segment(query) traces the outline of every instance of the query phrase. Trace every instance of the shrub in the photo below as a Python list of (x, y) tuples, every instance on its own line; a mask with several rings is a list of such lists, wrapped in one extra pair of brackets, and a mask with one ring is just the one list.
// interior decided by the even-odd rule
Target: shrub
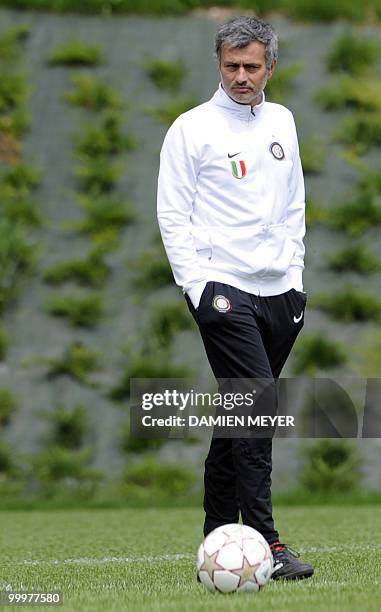
[(16, 410), (17, 404), (15, 397), (11, 390), (4, 388), (0, 388), (0, 428), (8, 425), (12, 416)]
[(185, 366), (172, 364), (170, 354), (166, 351), (160, 351), (158, 350), (153, 353), (135, 352), (130, 352), (129, 361), (126, 366), (120, 380), (110, 392), (110, 397), (114, 400), (118, 401), (128, 399), (130, 395), (130, 379), (135, 378), (185, 378), (190, 375), (190, 370)]
[(365, 72), (373, 67), (377, 59), (379, 51), (379, 46), (372, 40), (368, 38), (360, 37), (352, 32), (346, 32), (337, 39), (333, 47), (328, 54), (326, 58), (326, 63), (330, 72), (338, 72), (342, 71), (354, 76), (360, 76)]
[(12, 451), (10, 447), (0, 440), (0, 482), (6, 478), (10, 478), (14, 476), (17, 471), (14, 461)]
[(337, 136), (340, 142), (352, 146), (355, 152), (359, 154), (364, 154), (373, 146), (381, 146), (381, 112), (376, 113), (357, 113), (351, 116), (345, 118), (341, 129), (338, 131)]
[(24, 76), (20, 74), (9, 73), (5, 71), (0, 71), (0, 113), (3, 114), (22, 106), (26, 101), (28, 92)]
[(115, 92), (111, 86), (95, 77), (87, 74), (76, 75), (71, 79), (76, 89), (64, 94), (64, 99), (71, 104), (76, 106), (80, 106), (94, 111), (98, 111), (106, 109), (120, 109), (122, 106), (121, 97)]
[(279, 103), (283, 102), (292, 89), (292, 82), (303, 69), (303, 64), (298, 63), (285, 68), (278, 68), (274, 73), (271, 79), (267, 82), (266, 89), (266, 99)]
[(150, 450), (156, 450), (162, 446), (166, 440), (163, 438), (142, 438), (131, 436), (130, 431), (130, 423), (122, 430), (121, 441), (121, 449), (126, 453), (143, 453)]
[(323, 109), (330, 110), (338, 109), (346, 107), (364, 111), (381, 111), (381, 85), (377, 80), (353, 78), (349, 76), (344, 76), (339, 79), (336, 85), (321, 90), (317, 97)]
[(328, 264), (330, 269), (338, 272), (345, 271), (353, 271), (361, 273), (369, 273), (381, 270), (381, 261), (369, 252), (369, 251), (365, 243), (354, 243), (343, 249), (329, 258)]
[(98, 249), (93, 249), (85, 259), (75, 259), (62, 262), (48, 268), (43, 275), (45, 281), (53, 285), (57, 285), (69, 281), (74, 281), (84, 286), (95, 287), (103, 287), (110, 272), (109, 266), (104, 262), (102, 250)]
[(152, 108), (148, 111), (154, 116), (162, 123), (168, 125), (172, 124), (178, 116), (186, 112), (197, 105), (197, 102), (192, 98), (178, 98), (176, 99), (172, 99), (165, 104), (157, 108)]
[(349, 21), (360, 22), (364, 21), (367, 15), (368, 6), (368, 2), (354, 2), (346, 0), (337, 0), (333, 2), (330, 0), (319, 0), (317, 3), (316, 0), (287, 0), (286, 6), (288, 14), (293, 18), (299, 19), (307, 21), (313, 21), (332, 22), (338, 19), (348, 19)]
[(88, 294), (90, 295), (79, 296), (75, 295), (57, 296), (50, 299), (47, 305), (48, 312), (56, 316), (65, 317), (73, 327), (79, 327), (94, 328), (103, 316), (103, 307), (100, 295)]
[(21, 104), (16, 108), (10, 109), (2, 115), (0, 110), (0, 131), (7, 135), (12, 136), (15, 138), (19, 138), (24, 135), (30, 125), (31, 119), (30, 115), (26, 108), (25, 104)]
[(40, 182), (41, 173), (40, 169), (36, 167), (21, 161), (19, 161), (3, 173), (2, 174), (2, 188), (11, 193), (15, 191), (20, 192), (28, 192), (37, 188)]
[(368, 195), (360, 193), (354, 200), (337, 206), (331, 209), (327, 217), (327, 222), (333, 227), (345, 230), (354, 235), (361, 234), (369, 228), (381, 223), (381, 207), (376, 198)]
[(148, 76), (151, 80), (158, 88), (166, 90), (173, 94), (177, 93), (180, 87), (186, 73), (186, 69), (184, 63), (177, 61), (178, 62), (167, 61), (158, 59), (154, 59), (147, 63), (145, 68)]
[(114, 234), (118, 233), (124, 228), (135, 221), (136, 216), (129, 203), (125, 201), (119, 196), (101, 196), (93, 198), (82, 197), (80, 200), (81, 206), (87, 211), (87, 217), (82, 221), (75, 224), (75, 228), (81, 232), (94, 236), (101, 235), (108, 231)]
[(173, 464), (158, 463), (153, 456), (148, 456), (141, 462), (128, 467), (125, 477), (125, 483), (130, 486), (129, 490), (132, 495), (136, 494), (140, 497), (142, 494), (153, 499), (162, 497), (172, 499), (189, 494), (195, 481), (195, 475), (189, 470), (179, 465)]
[(56, 49), (47, 59), (47, 63), (52, 66), (58, 66), (60, 65), (73, 67), (78, 66), (98, 66), (104, 62), (103, 54), (100, 48), (95, 46), (91, 46), (72, 37), (68, 42)]
[(78, 405), (68, 410), (61, 405), (52, 413), (46, 415), (47, 420), (52, 423), (52, 432), (50, 433), (51, 443), (55, 446), (63, 447), (69, 449), (79, 449), (83, 444), (84, 437), (88, 428), (87, 412), (82, 406)]
[(332, 294), (319, 294), (314, 298), (313, 305), (322, 310), (341, 322), (364, 321), (370, 320), (381, 321), (381, 302), (371, 294), (359, 291), (348, 285), (347, 287)]
[(5, 357), (10, 343), (8, 336), (4, 329), (3, 330), (0, 326), (0, 361), (4, 360)]
[(308, 140), (302, 140), (300, 148), (300, 153), (304, 174), (316, 174), (321, 172), (326, 156), (326, 149), (323, 142), (319, 139), (314, 137)]
[(68, 485), (71, 481), (96, 480), (100, 479), (100, 473), (89, 465), (92, 457), (92, 450), (88, 448), (77, 450), (68, 449), (54, 444), (35, 457), (33, 462), (37, 478), (44, 484), (48, 484), (53, 481), (66, 481)]
[(121, 174), (122, 168), (109, 161), (110, 160), (105, 156), (86, 160), (86, 165), (81, 166), (75, 171), (79, 182), (79, 186), (82, 191), (89, 192), (94, 196), (106, 193), (114, 189), (117, 180)]
[(43, 217), (35, 200), (28, 195), (17, 195), (17, 192), (11, 196), (6, 196), (1, 194), (1, 188), (0, 191), (0, 199), (2, 196), (2, 200), (0, 203), (0, 209), (3, 208), (3, 213), (10, 222), (30, 227), (39, 227), (43, 225)]
[(334, 440), (327, 439), (316, 442), (311, 446), (304, 449), (304, 453), (305, 462), (300, 474), (300, 480), (302, 485), (310, 491), (331, 492), (344, 492), (353, 490), (358, 488), (361, 477), (360, 467), (361, 463), (357, 449), (351, 442), (344, 440)]
[(24, 276), (30, 273), (33, 269), (35, 262), (35, 247), (27, 240), (25, 231), (21, 227), (4, 218), (0, 220), (0, 313), (13, 302), (19, 290)]
[(130, 268), (135, 274), (133, 281), (135, 287), (144, 291), (157, 289), (173, 283), (173, 276), (163, 245), (159, 245), (146, 249), (140, 256), (133, 260), (128, 262)]
[(336, 342), (329, 340), (321, 333), (304, 335), (295, 348), (294, 355), (293, 370), (295, 374), (300, 374), (304, 373), (313, 376), (318, 369), (325, 370), (344, 364), (347, 360), (347, 351)]
[(193, 327), (192, 319), (189, 315), (184, 301), (171, 304), (165, 304), (156, 307), (151, 316), (148, 328), (145, 333), (145, 343), (153, 349), (158, 348), (164, 349), (169, 347), (173, 338), (178, 331), (189, 329)]
[(20, 42), (24, 40), (30, 33), (30, 27), (26, 24), (21, 24), (8, 30), (0, 35), (0, 61), (7, 63), (18, 59), (20, 52)]
[(89, 158), (100, 157), (121, 153), (124, 151), (129, 151), (135, 148), (135, 142), (133, 138), (122, 133), (121, 117), (120, 114), (113, 111), (111, 111), (106, 114), (100, 127), (96, 127), (92, 126), (87, 128), (83, 134), (77, 140), (77, 150), (80, 154)]
[(308, 198), (308, 200), (306, 203), (306, 225), (310, 227), (314, 225), (320, 224), (324, 224), (327, 220), (329, 215), (329, 211), (325, 208), (320, 205), (312, 198)]
[(89, 349), (80, 341), (74, 341), (67, 346), (60, 358), (47, 360), (49, 365), (48, 377), (54, 377), (60, 375), (68, 375), (82, 383), (89, 384), (88, 375), (98, 369), (98, 363), (99, 353), (93, 351)]

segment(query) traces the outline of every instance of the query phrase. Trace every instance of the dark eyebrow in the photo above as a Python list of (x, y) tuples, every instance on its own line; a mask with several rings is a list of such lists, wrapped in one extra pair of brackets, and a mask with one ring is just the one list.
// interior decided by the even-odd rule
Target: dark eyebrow
[[(246, 63), (242, 65), (246, 68), (258, 68), (262, 65), (255, 63)], [(239, 66), (240, 64), (239, 62), (231, 61), (228, 60), (223, 63), (226, 65)]]

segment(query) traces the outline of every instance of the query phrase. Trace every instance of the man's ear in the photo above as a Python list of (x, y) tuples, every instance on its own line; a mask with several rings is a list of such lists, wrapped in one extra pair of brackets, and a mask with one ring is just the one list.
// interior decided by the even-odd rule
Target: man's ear
[(278, 61), (274, 60), (271, 66), (268, 70), (268, 78), (269, 80), (272, 76), (275, 70), (277, 63), (277, 62)]

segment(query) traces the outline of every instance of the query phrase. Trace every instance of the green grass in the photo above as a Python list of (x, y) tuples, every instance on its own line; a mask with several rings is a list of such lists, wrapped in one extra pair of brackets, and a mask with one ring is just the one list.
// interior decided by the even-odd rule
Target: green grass
[(195, 581), (195, 554), (201, 541), (203, 514), (201, 509), (185, 508), (57, 511), (1, 512), (2, 550), (0, 569), (1, 584), (11, 584), (14, 589), (60, 590), (64, 595), (64, 611), (155, 612), (209, 612), (215, 609), (219, 612), (251, 612), (255, 610), (266, 612), (306, 612), (376, 611), (381, 592), (380, 581), (380, 550), (375, 538), (381, 527), (381, 514), (375, 506), (353, 507), (320, 506), (316, 507), (282, 507), (275, 511), (278, 528), (285, 539), (303, 554), (303, 558), (314, 564), (316, 569), (314, 578), (296, 583), (270, 582), (260, 594), (212, 595)]

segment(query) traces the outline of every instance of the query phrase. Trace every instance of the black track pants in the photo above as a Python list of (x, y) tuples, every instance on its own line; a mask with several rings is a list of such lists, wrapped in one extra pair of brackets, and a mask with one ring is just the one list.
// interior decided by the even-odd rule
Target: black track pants
[[(190, 310), (199, 327), (210, 365), (217, 380), (229, 378), (253, 378), (274, 380), (279, 376), (303, 323), (306, 300), (305, 294), (292, 289), (282, 294), (269, 297), (256, 296), (219, 282), (208, 282), (202, 295), (199, 306), (196, 311), (187, 295), (185, 296)], [(205, 513), (204, 536), (222, 524), (238, 522), (240, 511), (243, 523), (259, 530), (269, 543), (278, 540), (278, 533), (275, 529), (272, 514), (271, 488), (272, 452), (272, 438), (219, 438), (213, 437), (205, 465), (204, 483), (205, 487), (204, 506)], [(276, 402), (275, 384), (270, 387), (267, 401)]]

